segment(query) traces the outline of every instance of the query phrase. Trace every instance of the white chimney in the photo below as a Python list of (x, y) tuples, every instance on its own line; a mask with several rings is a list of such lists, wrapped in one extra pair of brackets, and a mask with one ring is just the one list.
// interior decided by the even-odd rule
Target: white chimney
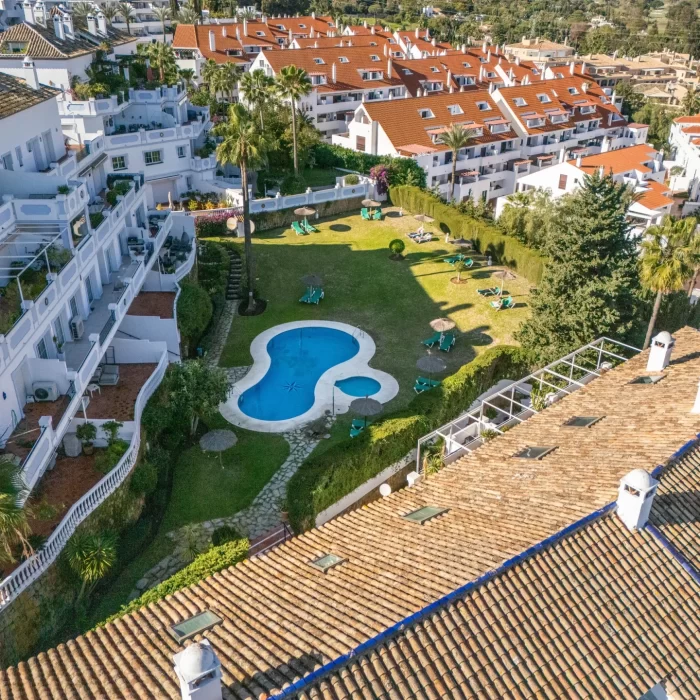
[[(241, 39), (240, 27), (236, 26), (236, 38), (239, 42)], [(291, 36), (291, 32), (290, 30), (290, 34)], [(291, 38), (290, 41), (291, 43)]]
[(309, 34), (309, 38), (314, 38), (315, 36), (315, 31), (313, 27), (311, 27)]
[(387, 74), (386, 78), (390, 80), (392, 75), (392, 59), (390, 56), (387, 61)]
[(660, 372), (667, 368), (670, 361), (674, 341), (671, 335), (667, 331), (663, 331), (653, 338), (652, 338), (650, 351), (647, 366), (647, 372)]
[(227, 37), (227, 29), (225, 25), (223, 26), (222, 27), (222, 37)]
[(579, 153), (576, 157), (576, 166), (577, 168), (581, 168), (582, 162), (582, 154)]
[(488, 62), (490, 62), (491, 58), (491, 51), (490, 48), (487, 52), (487, 57), (486, 55), (487, 61)]
[(336, 75), (337, 77), (336, 70), (336, 64), (337, 63), (333, 62), (331, 68), (331, 75), (332, 83), (336, 84)]
[(179, 681), (182, 700), (222, 700), (222, 678), (221, 665), (210, 643), (206, 638), (201, 642), (192, 644), (182, 651), (174, 655), (173, 659), (175, 672)]
[(71, 39), (74, 38), (74, 29), (72, 17), (69, 13), (64, 16), (64, 32), (66, 37)]
[(520, 64), (520, 58), (518, 55), (515, 59), (515, 64), (519, 66)]
[(23, 4), (23, 10), (25, 22), (31, 25), (35, 24), (35, 20), (34, 9), (33, 4), (29, 0), (25, 0)]
[(466, 44), (462, 44), (461, 49), (462, 54), (466, 54), (467, 50)]
[(212, 52), (216, 51), (216, 45), (215, 32), (211, 29), (208, 34), (209, 36), (209, 48)]
[(86, 19), (87, 23), (87, 29), (90, 34), (97, 37), (97, 24), (95, 16), (92, 14), (88, 14)]
[(419, 29), (420, 28), (416, 27), (415, 32), (415, 38), (418, 39), (419, 37)]
[(39, 89), (39, 84), (37, 71), (34, 63), (31, 57), (26, 56), (23, 61), (23, 70), (24, 68), (23, 76), (28, 86), (35, 90)]
[(65, 40), (65, 33), (64, 29), (63, 20), (61, 16), (57, 13), (53, 19), (54, 29), (54, 33), (57, 39), (61, 41)]
[(644, 528), (648, 520), (653, 501), (659, 482), (650, 476), (644, 469), (638, 468), (629, 473), (621, 479), (618, 493), (617, 506), (617, 514), (629, 530), (638, 530)]
[(104, 34), (102, 35), (107, 35), (107, 24), (106, 17), (100, 9), (97, 14), (97, 25), (99, 33)]
[(449, 69), (448, 68), (446, 81), (449, 87), (452, 83), (452, 74), (451, 69)]
[(572, 75), (572, 77), (575, 73), (575, 62), (572, 60), (570, 64), (570, 75)]
[(315, 11), (311, 13), (311, 18), (315, 20), (316, 19), (316, 15)]
[(244, 36), (248, 36), (248, 25), (246, 17), (244, 15), (243, 22), (243, 32)]
[(436, 39), (434, 36), (431, 42), (432, 46), (435, 47), (436, 45)]
[(426, 28), (425, 33), (425, 38), (426, 40), (430, 39), (429, 28)]
[(375, 26), (372, 26), (370, 32), (373, 35), (375, 35), (376, 31), (375, 33)]
[(487, 52), (487, 43), (485, 40), (482, 44), (482, 52), (485, 53)]

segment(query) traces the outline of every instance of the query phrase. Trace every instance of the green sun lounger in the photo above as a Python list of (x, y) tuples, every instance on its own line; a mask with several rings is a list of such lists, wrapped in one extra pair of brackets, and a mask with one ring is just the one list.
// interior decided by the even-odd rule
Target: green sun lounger
[(503, 298), (500, 308), (500, 310), (505, 310), (514, 308), (515, 304), (514, 299), (510, 296), (504, 299)]
[(306, 231), (302, 228), (302, 225), (298, 222), (294, 221), (293, 223), (292, 221), (292, 227), (294, 231), (295, 231), (297, 235), (308, 235)]
[(435, 344), (440, 342), (441, 335), (439, 332), (435, 332), (431, 337), (427, 339), (422, 341), (422, 345), (423, 344), (428, 347), (433, 347)]
[(382, 213), (381, 209), (377, 209), (374, 213), (371, 218), (374, 220), (382, 221)]
[(306, 233), (318, 233), (318, 229), (313, 226), (312, 224), (307, 221), (301, 223), (301, 227), (303, 228)]
[(309, 303), (319, 304), (320, 300), (324, 298), (325, 294), (324, 295), (324, 290), (320, 288), (316, 288), (312, 292)]
[(440, 386), (441, 382), (437, 380), (433, 380), (422, 377), (418, 377), (415, 382), (414, 387), (414, 391), (419, 394), (429, 390), (438, 386)]
[(493, 288), (481, 289), (477, 289), (477, 293), (482, 296), (488, 297), (498, 295), (501, 291), (499, 287), (495, 287)]
[(357, 419), (353, 419), (350, 430), (350, 437), (353, 438), (357, 436), (364, 430), (365, 426), (364, 421)]
[(313, 292), (313, 290), (309, 290), (307, 289), (303, 296), (299, 299), (300, 302), (305, 303), (311, 303), (311, 296)]
[(462, 253), (455, 255), (445, 258), (444, 257), (444, 262), (453, 265), (457, 262), (463, 260), (464, 260), (465, 256)]
[(366, 220), (371, 220), (371, 218), (369, 212), (367, 208), (362, 208), (361, 211), (361, 217)]
[(445, 352), (449, 352), (455, 343), (455, 336), (451, 333), (445, 333), (442, 338), (439, 345), (439, 349)]

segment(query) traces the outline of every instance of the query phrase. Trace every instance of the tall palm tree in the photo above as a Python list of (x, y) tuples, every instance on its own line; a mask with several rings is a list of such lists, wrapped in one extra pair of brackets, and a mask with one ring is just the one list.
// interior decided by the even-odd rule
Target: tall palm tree
[(681, 102), (681, 108), (682, 114), (690, 116), (698, 114), (700, 111), (700, 91), (696, 90), (694, 86), (689, 85), (686, 93)]
[(169, 4), (170, 14), (172, 19), (177, 19), (180, 11), (180, 6), (178, 0), (169, 0)]
[(162, 42), (155, 42), (148, 45), (147, 55), (154, 67), (158, 69), (161, 82), (165, 82), (166, 73), (175, 68), (176, 65), (173, 51), (170, 46)]
[(0, 458), (0, 561), (4, 563), (11, 563), (15, 561), (13, 550), (17, 545), (21, 546), (23, 555), (28, 556), (33, 552), (28, 540), (30, 530), (27, 520), (27, 511), (24, 507), (24, 502), (28, 493), (19, 469), (14, 463), (5, 458)]
[(297, 103), (300, 98), (310, 93), (312, 88), (310, 80), (306, 71), (293, 65), (289, 65), (282, 68), (277, 78), (277, 87), (278, 91), (282, 97), (290, 101), (291, 116), (293, 143), (293, 152), (294, 172), (297, 176), (299, 171), (298, 162), (298, 155), (296, 125), (296, 119)]
[(109, 25), (111, 26), (114, 20), (119, 14), (119, 8), (115, 3), (109, 2), (102, 6), (101, 9)]
[(262, 69), (257, 69), (244, 73), (241, 79), (241, 84), (240, 91), (245, 101), (259, 113), (261, 130), (264, 130), (264, 108), (274, 100), (274, 79), (266, 74)]
[(123, 18), (127, 28), (127, 32), (130, 36), (130, 23), (133, 18), (134, 20), (135, 14), (133, 8), (130, 2), (124, 1), (120, 1), (117, 6), (119, 11), (119, 15)]
[(90, 2), (78, 2), (70, 8), (73, 15), (75, 17), (82, 20), (85, 20), (87, 16), (93, 12), (94, 10), (93, 4)]
[(78, 602), (82, 599), (88, 585), (93, 585), (107, 574), (116, 560), (116, 536), (112, 533), (107, 532), (95, 533), (89, 533), (77, 532), (70, 540), (67, 549), (68, 560), (71, 567), (82, 580), (82, 584), (78, 597)]
[(455, 182), (458, 156), (459, 151), (469, 145), (477, 135), (476, 130), (465, 128), (461, 124), (452, 123), (441, 136), (441, 142), (451, 150), (452, 154), (452, 162), (451, 183), (449, 201), (454, 199)]
[(178, 69), (178, 74), (184, 81), (187, 88), (190, 88), (193, 84), (194, 79), (195, 75), (195, 71), (192, 69)]
[(228, 101), (231, 102), (233, 94), (237, 87), (240, 73), (238, 66), (233, 63), (225, 63), (219, 67), (215, 77), (216, 91), (222, 93), (222, 95), (228, 96)]
[(163, 44), (166, 40), (166, 27), (165, 22), (171, 18), (171, 12), (170, 7), (153, 7), (153, 13), (159, 21), (161, 21), (163, 33)]
[(649, 346), (663, 296), (669, 293), (681, 290), (686, 282), (691, 278), (700, 258), (695, 232), (697, 221), (694, 217), (678, 220), (666, 215), (660, 225), (651, 226), (647, 229), (641, 242), (640, 277), (643, 286), (656, 294), (652, 315), (648, 327), (643, 349)]
[(192, 8), (188, 7), (184, 7), (179, 10), (177, 14), (177, 19), (180, 24), (188, 24), (193, 25), (197, 24), (200, 20), (200, 18)]
[(269, 145), (265, 136), (258, 127), (250, 112), (241, 104), (237, 103), (229, 107), (228, 120), (217, 125), (213, 130), (215, 134), (224, 138), (216, 150), (218, 162), (223, 165), (230, 164), (237, 166), (241, 172), (243, 204), (244, 236), (248, 291), (248, 311), (252, 312), (255, 308), (254, 286), (255, 280), (254, 263), (250, 225), (248, 181), (248, 170), (258, 169), (264, 164)]
[(211, 86), (215, 82), (218, 69), (218, 64), (212, 59), (208, 59), (201, 70), (201, 75), (202, 81), (208, 85), (209, 91), (213, 97), (216, 93), (216, 89)]

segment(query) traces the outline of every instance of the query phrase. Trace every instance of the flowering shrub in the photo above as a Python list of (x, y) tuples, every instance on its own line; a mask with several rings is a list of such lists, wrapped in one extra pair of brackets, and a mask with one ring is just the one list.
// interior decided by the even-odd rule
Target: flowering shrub
[(226, 227), (226, 221), (231, 217), (243, 214), (240, 208), (236, 209), (232, 208), (225, 211), (221, 211), (206, 215), (198, 216), (195, 221), (196, 232), (198, 237), (210, 237), (223, 236), (231, 233)]
[(387, 193), (389, 186), (389, 170), (385, 164), (379, 164), (370, 168), (370, 177), (376, 181), (376, 190), (378, 195), (383, 195)]

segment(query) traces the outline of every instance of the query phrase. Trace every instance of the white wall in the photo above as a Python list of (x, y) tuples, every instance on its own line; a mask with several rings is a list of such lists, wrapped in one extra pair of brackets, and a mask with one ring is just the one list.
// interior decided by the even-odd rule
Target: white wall
[[(64, 90), (70, 89), (71, 76), (77, 76), (82, 79), (86, 79), (85, 68), (91, 64), (94, 54), (87, 54), (82, 56), (62, 60), (36, 59), (34, 61), (40, 83)], [(25, 70), (22, 66), (24, 56), (18, 58), (0, 59), (0, 71), (21, 78), (25, 76)]]
[(157, 316), (139, 316), (126, 314), (120, 326), (121, 331), (137, 338), (154, 342), (165, 343), (171, 355), (180, 356), (180, 339), (176, 321), (174, 318), (170, 319), (164, 319)]

